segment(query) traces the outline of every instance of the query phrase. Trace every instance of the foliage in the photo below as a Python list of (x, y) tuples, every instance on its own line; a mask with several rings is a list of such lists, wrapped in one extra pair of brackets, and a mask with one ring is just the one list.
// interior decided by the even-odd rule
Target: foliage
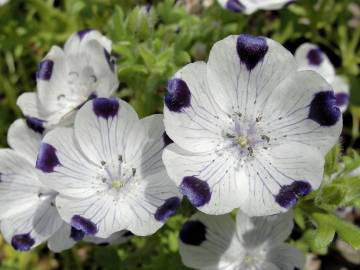
[[(11, 122), (22, 115), (16, 105), (16, 98), (22, 91), (32, 91), (35, 87), (35, 73), (39, 62), (53, 44), (62, 44), (72, 32), (85, 28), (99, 29), (113, 41), (113, 50), (117, 56), (118, 72), (121, 83), (117, 95), (130, 102), (142, 117), (162, 110), (162, 97), (168, 79), (182, 66), (195, 60), (205, 60), (213, 43), (230, 34), (246, 33), (268, 36), (282, 43), (292, 51), (305, 40), (317, 43), (322, 47), (337, 67), (338, 73), (344, 75), (351, 85), (351, 109), (345, 117), (353, 119), (352, 123), (345, 122), (344, 135), (350, 136), (351, 147), (359, 137), (358, 124), (360, 117), (359, 71), (360, 57), (360, 27), (350, 27), (349, 22), (353, 16), (349, 9), (350, 0), (303, 0), (277, 12), (259, 12), (249, 16), (229, 12), (214, 4), (200, 14), (189, 14), (184, 7), (172, 0), (154, 1), (150, 16), (146, 15), (141, 7), (146, 1), (118, 0), (65, 0), (61, 1), (41, 0), (13, 0), (0, 9), (0, 146), (6, 146), (6, 131)], [(185, 200), (180, 210), (158, 233), (150, 237), (135, 237), (127, 244), (117, 247), (100, 247), (82, 243), (71, 250), (60, 254), (49, 253), (46, 247), (42, 246), (28, 253), (18, 253), (3, 242), (0, 243), (0, 270), (15, 269), (160, 269), (187, 269), (181, 264), (177, 244), (177, 236), (180, 226), (194, 210)], [(301, 200), (296, 209), (295, 221), (302, 235), (293, 243), (306, 251), (310, 250), (316, 253), (325, 254), (336, 235), (356, 248), (360, 248), (360, 229), (337, 217), (336, 208), (348, 206), (360, 206), (360, 177), (349, 177), (347, 173), (360, 165), (360, 156), (354, 151), (337, 146), (327, 156), (325, 181), (322, 187)]]

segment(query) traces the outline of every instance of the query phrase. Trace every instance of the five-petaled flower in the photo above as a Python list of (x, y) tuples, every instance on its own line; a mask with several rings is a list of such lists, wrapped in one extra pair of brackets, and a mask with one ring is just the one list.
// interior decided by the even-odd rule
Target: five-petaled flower
[(320, 75), (312, 71), (298, 71), (294, 56), (278, 43), (268, 38), (246, 35), (228, 37), (216, 43), (211, 50), (208, 63), (198, 62), (187, 65), (175, 74), (169, 82), (164, 102), (164, 123), (167, 134), (175, 142), (165, 148), (163, 158), (168, 174), (191, 203), (203, 212), (210, 214), (225, 214), (239, 207), (247, 214), (253, 216), (268, 215), (286, 211), (297, 203), (298, 198), (307, 195), (310, 191), (318, 188), (323, 176), (324, 156), (337, 141), (342, 127), (342, 115), (336, 104), (336, 99), (332, 88)]
[(196, 269), (237, 270), (237, 269), (246, 270), (258, 269), (265, 270), (273, 270), (277, 269), (288, 270), (298, 270), (303, 269), (305, 259), (302, 253), (294, 247), (284, 242), (291, 233), (293, 226), (293, 216), (291, 211), (285, 214), (263, 217), (249, 217), (240, 211), (238, 211), (235, 223), (230, 215), (208, 216), (201, 213), (197, 213), (188, 221), (183, 226), (180, 233), (179, 249), (183, 263), (187, 266)]
[(257, 11), (258, 10), (276, 10), (280, 9), (286, 5), (295, 2), (295, 0), (218, 0), (219, 4), (224, 8), (230, 10), (234, 12), (241, 12), (247, 14), (251, 14)]
[(50, 51), (41, 62), (36, 76), (37, 82), (37, 92), (22, 94), (18, 99), (17, 103), (26, 117), (30, 117), (37, 120), (44, 127), (53, 127), (60, 123), (63, 124), (71, 124), (77, 110), (87, 101), (95, 97), (109, 97), (116, 89), (119, 83), (117, 78), (116, 67), (114, 58), (110, 55), (111, 49), (111, 41), (97, 31), (86, 29), (73, 34), (66, 42), (63, 50), (57, 46), (53, 46)]
[(77, 113), (73, 128), (59, 127), (49, 132), (44, 138), (40, 147), (36, 167), (44, 173), (43, 181), (50, 187), (59, 193), (56, 202), (60, 214), (64, 220), (85, 234), (101, 237), (107, 237), (115, 232), (126, 229), (137, 235), (148, 235), (153, 233), (161, 227), (170, 215), (174, 214), (180, 203), (181, 197), (176, 187), (168, 177), (161, 158), (163, 149), (168, 141), (164, 138), (163, 115), (155, 115), (139, 120), (137, 114), (129, 104), (116, 98), (96, 98), (86, 103)]
[(333, 87), (335, 94), (336, 99), (336, 103), (342, 112), (346, 110), (349, 103), (349, 86), (343, 77), (336, 75), (334, 67), (327, 56), (317, 45), (309, 43), (304, 43), (296, 50), (295, 54), (295, 58), (299, 67), (299, 70), (312, 70), (317, 72)]

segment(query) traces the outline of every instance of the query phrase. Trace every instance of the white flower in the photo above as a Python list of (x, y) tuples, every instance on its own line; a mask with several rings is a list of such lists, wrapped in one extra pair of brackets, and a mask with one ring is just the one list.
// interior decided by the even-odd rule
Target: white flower
[(284, 5), (289, 4), (296, 1), (292, 0), (218, 0), (219, 4), (226, 9), (236, 12), (242, 12), (246, 14), (251, 14), (258, 10), (274, 10), (281, 9)]
[(115, 61), (110, 55), (111, 49), (111, 41), (95, 30), (86, 29), (73, 34), (66, 42), (63, 50), (57, 46), (53, 46), (45, 58), (41, 61), (37, 75), (37, 93), (24, 93), (18, 99), (17, 103), (25, 116), (35, 118), (42, 122), (45, 127), (52, 127), (60, 123), (68, 124), (72, 122), (76, 111), (83, 104), (90, 99), (97, 96), (102, 97), (109, 97), (119, 85), (117, 77)]
[(337, 105), (343, 113), (347, 108), (349, 103), (349, 84), (341, 77), (335, 74), (335, 69), (327, 56), (317, 45), (309, 43), (304, 43), (296, 50), (295, 54), (295, 58), (298, 64), (300, 70), (312, 70), (317, 72), (333, 87), (335, 94)]
[(105, 238), (118, 231), (126, 229), (137, 235), (148, 235), (153, 233), (161, 227), (170, 215), (174, 213), (180, 204), (180, 197), (176, 187), (168, 177), (161, 159), (162, 151), (166, 141), (162, 121), (162, 115), (155, 115), (139, 120), (137, 115), (130, 105), (123, 101), (115, 98), (95, 98), (84, 105), (77, 114), (75, 119), (74, 128), (59, 127), (48, 133), (42, 141), (36, 167), (44, 172), (43, 180), (50, 187), (59, 192), (56, 203), (61, 216), (71, 225), (89, 235)]
[(35, 167), (36, 156), (42, 135), (42, 126), (34, 119), (28, 118), (27, 120), (19, 119), (12, 124), (8, 132), (8, 143), (14, 149), (0, 149), (0, 209), (1, 231), (4, 237), (16, 250), (23, 251), (30, 250), (48, 239), (48, 247), (54, 251), (60, 251), (71, 247), (75, 242), (75, 238), (76, 230), (65, 223), (60, 217), (54, 203), (57, 194), (54, 190), (49, 189), (40, 182), (38, 173)]
[(203, 212), (210, 214), (223, 214), (239, 207), (249, 215), (268, 215), (286, 211), (296, 203), (299, 198), (319, 187), (323, 175), (324, 155), (337, 142), (342, 126), (342, 115), (335, 103), (335, 97), (330, 85), (319, 75), (312, 71), (298, 71), (295, 60), (291, 53), (275, 41), (266, 38), (247, 35), (228, 36), (214, 45), (210, 53), (208, 63), (198, 62), (187, 65), (175, 74), (174, 78), (169, 81), (164, 103), (164, 121), (166, 132), (175, 143), (171, 144), (164, 150), (163, 159), (169, 175), (192, 204)]
[(4, 5), (10, 1), (8, 0), (0, 0), (0, 6)]
[(284, 242), (290, 234), (293, 227), (292, 212), (266, 217), (255, 217), (251, 218), (239, 211), (236, 218), (236, 222), (234, 222), (230, 215), (212, 216), (205, 215), (199, 212), (192, 217), (189, 221), (184, 224), (180, 232), (179, 249), (183, 263), (187, 266), (195, 269), (212, 270), (281, 270), (299, 270), (303, 268), (305, 259), (302, 253), (294, 247)]

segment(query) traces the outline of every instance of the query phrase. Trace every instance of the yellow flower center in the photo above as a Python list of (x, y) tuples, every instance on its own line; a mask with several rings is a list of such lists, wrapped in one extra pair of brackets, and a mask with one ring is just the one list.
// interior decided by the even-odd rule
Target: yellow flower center
[(238, 139), (238, 144), (242, 147), (246, 147), (248, 145), (248, 141), (247, 137), (243, 136), (240, 136)]
[(123, 185), (123, 183), (119, 180), (114, 180), (116, 181), (112, 181), (112, 188), (116, 189), (120, 189)]

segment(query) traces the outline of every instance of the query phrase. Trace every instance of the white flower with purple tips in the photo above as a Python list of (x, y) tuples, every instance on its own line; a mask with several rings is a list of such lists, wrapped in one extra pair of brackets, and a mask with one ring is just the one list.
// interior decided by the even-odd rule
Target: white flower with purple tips
[(87, 101), (95, 97), (108, 97), (115, 91), (119, 83), (117, 77), (115, 61), (111, 55), (111, 41), (97, 31), (88, 29), (73, 34), (66, 42), (63, 50), (57, 46), (53, 46), (50, 51), (41, 62), (36, 76), (37, 82), (37, 93), (24, 93), (19, 97), (17, 102), (23, 113), (26, 117), (30, 117), (42, 123), (43, 127), (53, 127), (60, 123), (68, 124), (72, 122), (76, 111)]
[(297, 203), (299, 198), (318, 188), (323, 176), (324, 156), (337, 141), (342, 128), (342, 115), (336, 104), (336, 99), (331, 86), (319, 75), (312, 71), (298, 71), (294, 56), (277, 42), (267, 38), (246, 35), (228, 37), (216, 43), (211, 50), (208, 62), (198, 62), (187, 65), (175, 74), (169, 82), (164, 102), (164, 121), (166, 132), (174, 142), (166, 147), (163, 154), (163, 160), (169, 175), (192, 204), (203, 212), (210, 214), (225, 214), (237, 208), (252, 216), (268, 215), (286, 211)]
[(218, 0), (219, 4), (224, 8), (230, 10), (234, 12), (242, 12), (246, 14), (251, 14), (257, 11), (258, 10), (276, 10), (280, 9), (286, 5), (295, 2), (294, 0)]
[(349, 85), (343, 77), (336, 75), (334, 67), (327, 56), (317, 45), (309, 43), (304, 43), (297, 49), (295, 53), (295, 57), (299, 67), (299, 70), (312, 70), (317, 72), (333, 87), (335, 94), (337, 106), (339, 107), (342, 112), (346, 111), (349, 103)]
[(183, 263), (187, 266), (194, 269), (223, 270), (251, 270), (255, 269), (264, 270), (298, 270), (303, 269), (305, 261), (304, 255), (294, 247), (284, 242), (289, 236), (293, 227), (293, 216), (291, 211), (285, 214), (265, 217), (249, 217), (239, 211), (236, 218), (236, 222), (232, 219), (230, 215), (212, 216), (208, 216), (201, 213), (197, 213), (188, 221), (183, 226), (180, 232), (179, 238), (179, 249)]
[(73, 128), (59, 127), (47, 133), (42, 142), (36, 166), (44, 173), (43, 181), (50, 187), (59, 192), (56, 202), (60, 214), (68, 223), (88, 236), (95, 236), (105, 238), (116, 232), (126, 229), (137, 235), (148, 235), (153, 233), (161, 227), (170, 215), (174, 214), (180, 203), (181, 197), (176, 187), (168, 177), (161, 158), (163, 149), (169, 141), (164, 133), (163, 120), (163, 115), (155, 115), (139, 120), (137, 114), (129, 104), (116, 98), (95, 98), (87, 102), (79, 111), (76, 116)]

